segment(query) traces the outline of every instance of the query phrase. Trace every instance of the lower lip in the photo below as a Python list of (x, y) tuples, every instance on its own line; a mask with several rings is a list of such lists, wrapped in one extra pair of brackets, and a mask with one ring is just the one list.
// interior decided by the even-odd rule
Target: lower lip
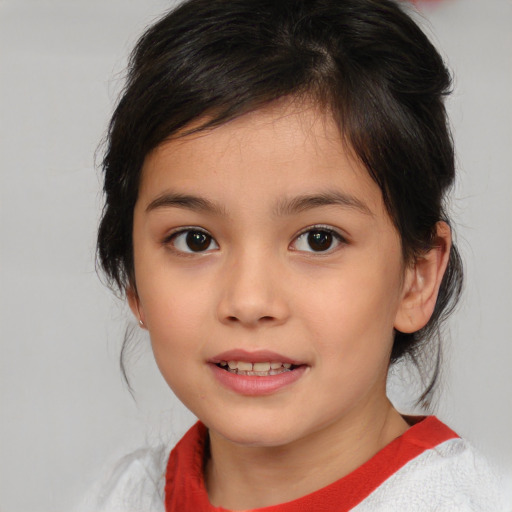
[(255, 376), (239, 375), (220, 368), (216, 364), (210, 363), (210, 366), (216, 379), (225, 387), (239, 394), (249, 396), (260, 396), (269, 395), (278, 391), (290, 385), (295, 382), (303, 376), (307, 368), (305, 365), (300, 366), (293, 370), (270, 376)]

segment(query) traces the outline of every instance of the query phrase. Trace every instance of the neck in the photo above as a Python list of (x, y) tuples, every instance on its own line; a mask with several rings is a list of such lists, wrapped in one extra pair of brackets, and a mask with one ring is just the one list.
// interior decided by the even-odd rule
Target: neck
[(409, 426), (387, 399), (384, 405), (372, 415), (354, 413), (305, 437), (283, 446), (261, 447), (236, 445), (210, 430), (210, 444), (211, 456), (206, 466), (205, 478), (211, 504), (233, 510), (265, 507), (294, 500), (322, 488), (351, 473), (397, 437), (404, 433)]

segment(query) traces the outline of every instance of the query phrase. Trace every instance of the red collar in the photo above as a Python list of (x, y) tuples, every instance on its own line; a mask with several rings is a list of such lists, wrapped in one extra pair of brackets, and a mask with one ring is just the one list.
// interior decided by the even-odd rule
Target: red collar
[[(392, 475), (407, 463), (422, 453), (450, 439), (457, 438), (458, 435), (433, 416), (420, 419), (402, 435), (386, 446), (365, 463), (354, 471), (337, 481), (319, 490), (298, 499), (279, 505), (256, 509), (260, 512), (296, 512), (310, 510), (317, 512), (337, 510), (339, 512), (345, 512), (350, 510), (363, 500)], [(203, 463), (208, 433), (207, 428), (199, 421), (189, 430), (172, 451), (169, 458), (166, 474), (165, 499), (166, 512), (230, 512), (221, 507), (215, 507), (210, 504), (203, 477)]]

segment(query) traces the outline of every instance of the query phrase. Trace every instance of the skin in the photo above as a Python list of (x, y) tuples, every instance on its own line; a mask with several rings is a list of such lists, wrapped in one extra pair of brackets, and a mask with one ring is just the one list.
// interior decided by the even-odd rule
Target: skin
[[(167, 383), (188, 408), (210, 428), (211, 456), (206, 463), (205, 480), (211, 504), (234, 510), (262, 507), (295, 499), (316, 490), (350, 473), (409, 427), (386, 397), (385, 389), (394, 329), (410, 333), (423, 327), (431, 316), (449, 253), (450, 232), (445, 223), (439, 223), (437, 247), (413, 263), (403, 262), (400, 238), (384, 207), (381, 191), (343, 142), (333, 120), (313, 107), (281, 102), (241, 117), (215, 129), (164, 142), (146, 157), (134, 217), (133, 236), (136, 285), (128, 290), (129, 306), (149, 331), (156, 361)], [(208, 360), (231, 349), (271, 350), (305, 365), (306, 370), (297, 381), (267, 396), (246, 396), (226, 388), (213, 376)], [(182, 230), (194, 226), (213, 238), (205, 250), (191, 253)], [(332, 229), (334, 242), (327, 250), (313, 251), (303, 231)], [(344, 200), (322, 205), (303, 197), (336, 194)], [(176, 195), (191, 196), (200, 200), (175, 202)]]

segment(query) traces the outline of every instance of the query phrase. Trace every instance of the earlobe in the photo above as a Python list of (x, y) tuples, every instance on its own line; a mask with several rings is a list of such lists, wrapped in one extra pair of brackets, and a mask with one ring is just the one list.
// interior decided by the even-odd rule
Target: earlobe
[(130, 308), (133, 314), (136, 318), (141, 328), (147, 329), (145, 322), (143, 308), (141, 307), (138, 295), (133, 286), (129, 286), (126, 290), (126, 295), (128, 302)]
[(451, 245), (451, 230), (446, 222), (441, 221), (436, 224), (436, 237), (434, 246), (426, 253), (417, 257), (412, 265), (406, 269), (402, 298), (397, 313), (394, 326), (396, 330), (406, 333), (416, 332), (427, 324), (434, 310), (442, 280), (448, 264)]

